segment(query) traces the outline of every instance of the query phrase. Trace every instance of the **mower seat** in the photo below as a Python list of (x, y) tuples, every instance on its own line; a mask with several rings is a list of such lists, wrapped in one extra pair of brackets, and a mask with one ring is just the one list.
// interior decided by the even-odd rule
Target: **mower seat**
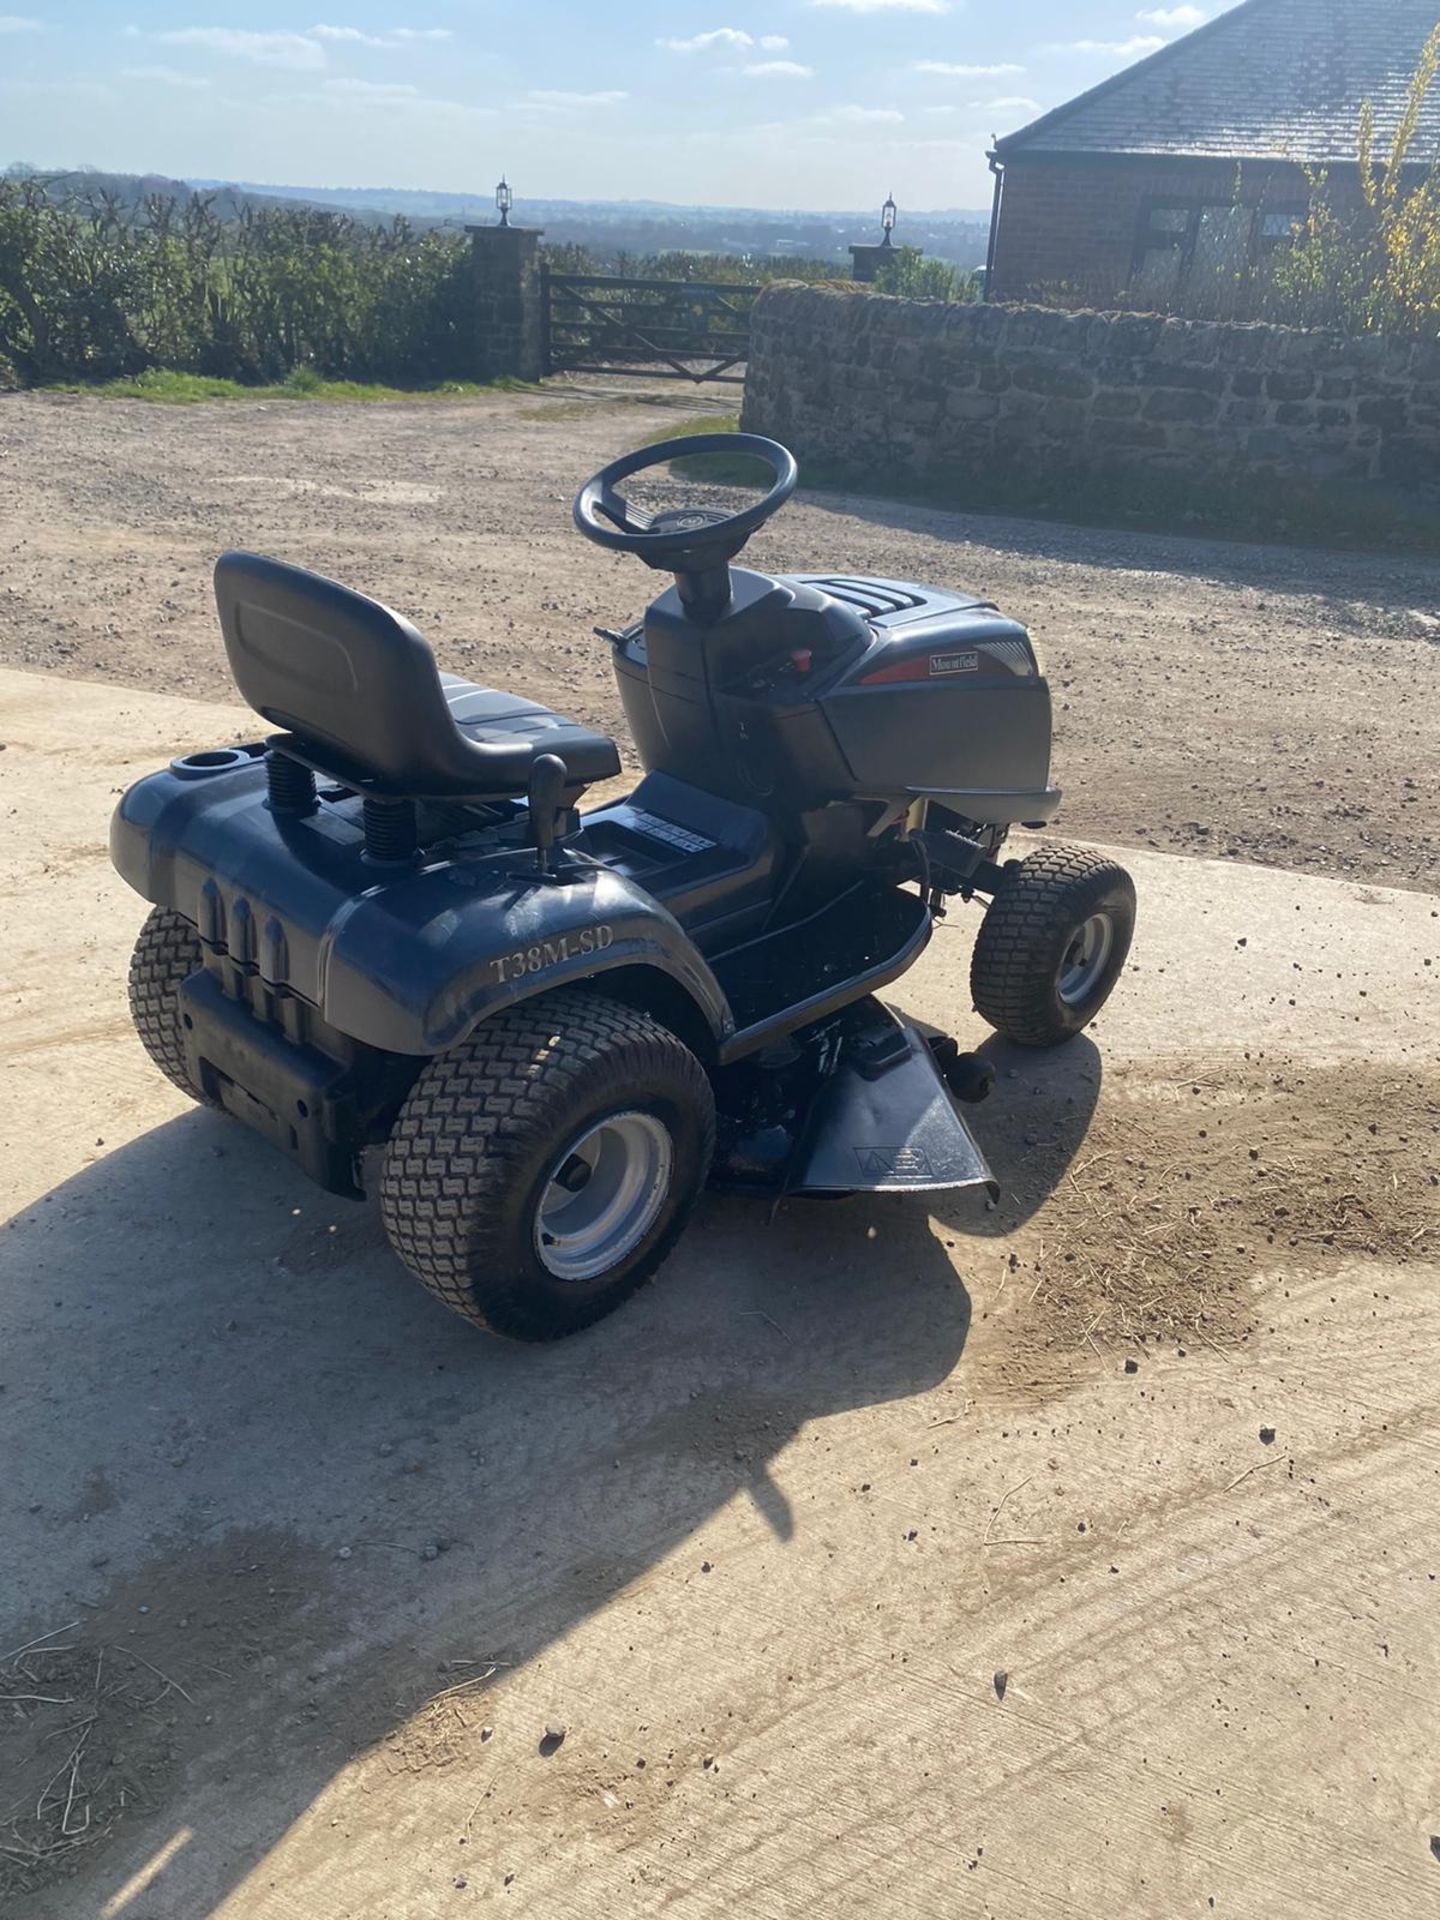
[(230, 552), (220, 558), (214, 576), (225, 649), (237, 688), (253, 709), (293, 737), (279, 744), (305, 763), (375, 795), (393, 798), (500, 799), (526, 793), (532, 761), (540, 754), (556, 754), (566, 763), (571, 790), (619, 774), (620, 760), (614, 740), (523, 698), (488, 689), (439, 671), (430, 648), (413, 624), (380, 603), (313, 572), (254, 554)]
[(608, 778), (620, 771), (618, 752), (613, 738), (589, 729), (530, 699), (490, 689), (443, 671), (438, 675), (452, 720), (463, 735), (483, 748), (501, 747), (512, 753), (524, 752), (525, 775), (515, 792), (525, 791), (530, 757), (540, 753), (554, 753), (563, 758), (576, 784)]

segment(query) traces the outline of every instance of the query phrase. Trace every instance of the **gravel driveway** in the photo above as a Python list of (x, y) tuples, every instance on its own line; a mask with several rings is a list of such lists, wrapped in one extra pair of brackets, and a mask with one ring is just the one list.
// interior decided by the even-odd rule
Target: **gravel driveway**
[[(601, 555), (570, 530), (568, 500), (590, 471), (680, 414), (727, 402), (638, 386), (632, 393), (595, 389), (384, 405), (236, 402), (177, 408), (93, 398), (19, 394), (0, 400), (0, 663), (209, 698), (229, 690), (210, 598), (209, 569), (221, 548), (242, 544), (315, 566), (385, 598), (419, 622), (447, 667), (537, 696), (607, 729), (621, 725), (605, 648), (590, 627), (620, 621), (641, 607), (653, 583), (632, 560)], [(760, 567), (840, 568), (970, 586), (1033, 627), (1056, 692), (1056, 775), (1069, 794), (1058, 825), (1078, 838), (1204, 852), (1424, 889), (1440, 885), (1440, 840), (1424, 797), (1440, 752), (1440, 567), (1408, 559), (1233, 544), (915, 509), (857, 496), (804, 495), (754, 542), (749, 554)]]

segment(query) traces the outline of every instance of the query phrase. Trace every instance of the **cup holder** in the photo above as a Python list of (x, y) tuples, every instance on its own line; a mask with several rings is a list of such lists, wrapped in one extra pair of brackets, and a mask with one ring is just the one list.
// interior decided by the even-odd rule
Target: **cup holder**
[(194, 779), (254, 764), (254, 757), (242, 748), (231, 748), (196, 752), (171, 760), (171, 770), (178, 776), (185, 779)]

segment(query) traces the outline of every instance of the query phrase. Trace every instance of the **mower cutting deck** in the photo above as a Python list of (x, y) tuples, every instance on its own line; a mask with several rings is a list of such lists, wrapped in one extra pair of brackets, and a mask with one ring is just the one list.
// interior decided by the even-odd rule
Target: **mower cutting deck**
[[(607, 1313), (659, 1267), (706, 1182), (786, 1194), (995, 1186), (956, 1105), (988, 1091), (988, 1063), (905, 1023), (876, 997), (920, 957), (947, 898), (988, 898), (971, 968), (975, 1006), (1000, 1033), (1042, 1047), (1079, 1033), (1109, 996), (1131, 942), (1135, 892), (1121, 867), (1090, 853), (1045, 844), (1022, 862), (999, 858), (1011, 825), (1044, 826), (1060, 800), (1049, 779), (1051, 700), (1027, 632), (982, 599), (896, 582), (835, 575), (762, 576), (729, 563), (795, 488), (795, 461), (776, 443), (745, 434), (673, 441), (613, 463), (580, 492), (574, 518), (585, 536), (675, 575), (639, 623), (605, 636), (644, 776), (626, 800), (581, 813), (584, 789), (620, 771), (615, 741), (532, 702), (440, 673), (421, 634), (387, 607), (312, 573), (249, 554), (226, 554), (215, 572), (222, 633), (237, 688), (277, 732), (249, 746), (189, 754), (128, 790), (112, 823), (112, 859), (153, 908), (131, 962), (131, 1010), (150, 1056), (188, 1095), (244, 1119), (333, 1193), (363, 1195), (366, 1148), (384, 1147), (379, 1196), (392, 1245), (417, 1277), (465, 1317), (521, 1339), (550, 1339)], [(765, 496), (739, 514), (696, 505), (645, 514), (618, 490), (642, 470), (704, 452), (748, 453), (769, 469)]]

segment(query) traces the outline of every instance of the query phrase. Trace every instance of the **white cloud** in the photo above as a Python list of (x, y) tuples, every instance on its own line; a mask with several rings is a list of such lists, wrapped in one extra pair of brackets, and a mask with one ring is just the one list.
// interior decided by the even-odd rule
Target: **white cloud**
[(1111, 56), (1123, 59), (1133, 59), (1157, 50), (1166, 44), (1162, 37), (1137, 35), (1123, 41), (1108, 41), (1084, 39), (1063, 43), (1049, 43), (1040, 50), (1049, 54), (1082, 54)]
[(160, 44), (199, 47), (226, 57), (248, 60), (257, 64), (295, 70), (315, 70), (325, 65), (324, 49), (316, 40), (298, 33), (283, 31), (262, 32), (243, 29), (216, 27), (190, 27), (158, 33), (155, 37)]
[(1205, 23), (1210, 16), (1200, 8), (1192, 5), (1183, 4), (1175, 6), (1140, 10), (1135, 16), (1138, 21), (1158, 28), (1165, 32), (1191, 30)]
[(971, 102), (972, 107), (978, 111), (1039, 113), (1041, 109), (1039, 102), (1024, 96), (1005, 96), (984, 101)]
[(442, 28), (419, 29), (404, 27), (389, 29), (376, 35), (352, 26), (320, 24), (308, 29), (308, 37), (338, 43), (362, 45), (370, 48), (391, 49), (405, 43), (445, 41), (453, 37), (451, 30)]
[(39, 32), (44, 30), (45, 23), (36, 18), (7, 14), (0, 14), (0, 35)]
[(1014, 63), (1003, 63), (987, 65), (977, 65), (930, 60), (913, 62), (913, 71), (946, 77), (969, 78), (996, 77), (1024, 73), (1024, 67)]
[(340, 77), (323, 80), (317, 89), (301, 93), (289, 92), (268, 95), (261, 104), (274, 114), (293, 114), (297, 107), (306, 106), (339, 114), (370, 114), (379, 105), (393, 114), (402, 114), (428, 127), (447, 125), (459, 129), (470, 129), (476, 121), (495, 118), (496, 108), (426, 96), (420, 89), (407, 83), (370, 81)]
[(899, 110), (845, 104), (810, 117), (809, 124), (822, 127), (853, 127), (903, 124), (904, 116)]
[(758, 46), (763, 50), (769, 52), (777, 52), (787, 49), (790, 43), (786, 36), (777, 34), (767, 34), (759, 37)]
[(132, 81), (149, 82), (185, 89), (206, 90), (211, 84), (207, 78), (186, 74), (174, 68), (162, 65), (148, 65), (123, 68), (121, 77)]
[(532, 89), (526, 96), (525, 104), (548, 110), (561, 110), (594, 106), (606, 106), (621, 103), (629, 97), (624, 90), (607, 90), (591, 92), (579, 92), (562, 90)]
[(63, 97), (107, 101), (114, 98), (112, 89), (103, 83), (79, 79), (67, 80), (3, 79), (0, 83), (0, 91), (34, 97)]
[[(699, 33), (687, 39), (662, 39), (655, 43), (662, 48), (680, 54), (700, 53), (718, 49), (736, 52), (749, 51), (757, 44), (753, 36), (746, 31), (728, 27), (723, 27)], [(778, 36), (767, 36), (762, 45), (782, 47), (789, 43)]]
[[(317, 71), (327, 66), (326, 45), (358, 46), (390, 50), (415, 43), (442, 41), (452, 37), (450, 29), (398, 27), (374, 34), (352, 26), (321, 23), (302, 31), (261, 31), (239, 28), (196, 26), (156, 33), (152, 37), (162, 45), (198, 47), (221, 56), (294, 71)], [(144, 37), (132, 24), (123, 29), (124, 37)]]
[(789, 60), (773, 60), (759, 62), (730, 70), (736, 73), (750, 78), (814, 78), (814, 68)]
[(374, 82), (352, 78), (333, 78), (322, 82), (324, 91), (334, 97), (374, 103), (406, 104), (421, 98), (419, 87), (405, 83)]
[(812, 6), (837, 8), (861, 14), (867, 14), (884, 11), (908, 11), (929, 14), (940, 14), (949, 10), (949, 0), (809, 0)]

